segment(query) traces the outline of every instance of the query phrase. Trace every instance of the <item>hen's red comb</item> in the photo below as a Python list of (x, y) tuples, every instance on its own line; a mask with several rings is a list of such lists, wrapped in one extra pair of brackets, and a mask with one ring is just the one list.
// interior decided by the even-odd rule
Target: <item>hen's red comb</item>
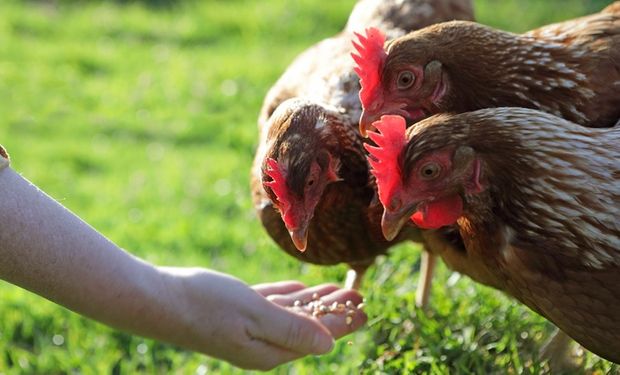
[(369, 162), (372, 168), (371, 172), (376, 177), (378, 190), (379, 198), (384, 207), (388, 207), (390, 199), (393, 195), (395, 190), (401, 186), (401, 173), (398, 158), (407, 141), (405, 133), (406, 127), (406, 122), (403, 117), (396, 115), (384, 115), (380, 119), (372, 124), (379, 132), (369, 132), (369, 137), (377, 144), (377, 148), (368, 144), (364, 144), (365, 149), (370, 153)]
[(364, 108), (370, 107), (375, 92), (380, 82), (382, 67), (387, 55), (383, 48), (385, 41), (385, 35), (377, 28), (372, 27), (366, 29), (366, 35), (364, 36), (358, 33), (354, 33), (358, 41), (353, 40), (352, 43), (357, 53), (350, 53), (353, 59), (357, 65), (354, 69), (360, 78), (361, 89), (359, 95), (362, 104)]
[(277, 161), (272, 158), (267, 158), (266, 162), (267, 166), (265, 172), (273, 181), (265, 182), (264, 185), (270, 187), (278, 199), (278, 207), (281, 213), (283, 219), (288, 228), (293, 222), (290, 210), (291, 206), (291, 202), (288, 190), (286, 184), (286, 178)]

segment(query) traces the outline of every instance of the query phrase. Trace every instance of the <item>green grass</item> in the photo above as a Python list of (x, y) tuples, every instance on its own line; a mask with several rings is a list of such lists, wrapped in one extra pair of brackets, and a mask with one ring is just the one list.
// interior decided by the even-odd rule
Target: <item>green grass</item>
[[(254, 216), (248, 185), (249, 169), (257, 139), (256, 117), (265, 92), (298, 52), (341, 29), (354, 0), (340, 1), (231, 0), (186, 2), (166, 6), (170, 1), (143, 2), (17, 1), (0, 1), (0, 140), (13, 155), (13, 167), (121, 246), (157, 264), (211, 267), (238, 276), (250, 283), (293, 278), (309, 283), (344, 280), (345, 267), (323, 268), (299, 264), (276, 249)], [(343, 341), (326, 357), (310, 357), (279, 368), (274, 373), (399, 373), (403, 372), (456, 373), (538, 373), (546, 368), (535, 360), (538, 348), (552, 329), (543, 319), (495, 291), (458, 277), (441, 265), (434, 285), (430, 312), (425, 314), (412, 308), (419, 267), (419, 249), (402, 245), (370, 271), (363, 291), (368, 300), (369, 325), (351, 337), (352, 346)], [(6, 283), (0, 283), (0, 373), (162, 373), (239, 372), (227, 364), (156, 342), (113, 331)], [(477, 14), (481, 22), (515, 31), (596, 11), (608, 1), (477, 0)], [(620, 371), (608, 362), (587, 355), (584, 371), (602, 373)]]

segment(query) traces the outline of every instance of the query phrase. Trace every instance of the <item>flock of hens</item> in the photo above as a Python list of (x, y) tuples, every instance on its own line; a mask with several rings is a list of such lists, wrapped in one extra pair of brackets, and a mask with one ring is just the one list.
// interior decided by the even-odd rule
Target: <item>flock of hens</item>
[(544, 350), (552, 361), (566, 355), (569, 337), (601, 357), (620, 364), (620, 130), (620, 88), (620, 2), (614, 2), (599, 13), (546, 26), (519, 35), (474, 23), (472, 0), (358, 0), (343, 31), (314, 45), (297, 57), (267, 94), (259, 117), (260, 139), (252, 172), (253, 201), (265, 229), (284, 251), (304, 262), (327, 265), (344, 262), (351, 266), (346, 285), (357, 288), (366, 269), (392, 246), (408, 240), (423, 244), (422, 269), (416, 302), (426, 305), (434, 266), (438, 256), (447, 266), (481, 283), (503, 291), (554, 323), (559, 329)]

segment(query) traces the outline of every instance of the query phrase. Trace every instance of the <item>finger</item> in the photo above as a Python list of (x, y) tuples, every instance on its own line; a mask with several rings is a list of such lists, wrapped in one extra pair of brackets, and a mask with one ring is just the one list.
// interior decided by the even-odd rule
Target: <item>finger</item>
[(266, 297), (273, 294), (287, 294), (295, 292), (307, 287), (304, 284), (298, 281), (290, 280), (292, 281), (284, 281), (269, 283), (263, 283), (252, 286), (252, 288), (260, 294)]
[[(365, 324), (367, 320), (367, 316), (363, 310), (355, 310), (355, 313), (351, 315), (343, 314), (327, 314), (319, 318), (320, 322), (329, 330), (335, 339), (338, 339), (357, 330)], [(348, 316), (350, 320), (346, 320)]]
[(278, 305), (285, 307), (290, 307), (294, 305), (295, 300), (290, 297), (286, 295), (277, 294), (273, 294), (266, 297), (267, 299), (268, 300)]
[[(339, 304), (345, 304), (349, 303), (356, 307), (363, 302), (363, 297), (358, 291), (350, 289), (337, 289), (330, 293), (321, 295), (320, 299), (322, 305), (327, 306), (332, 306), (334, 303)], [(314, 308), (309, 304), (302, 304), (298, 306), (296, 304), (294, 310), (302, 313), (311, 314)]]
[(258, 314), (253, 317), (256, 323), (254, 327), (250, 332), (252, 336), (267, 342), (275, 346), (280, 347), (295, 352), (307, 354), (322, 354), (332, 350), (334, 343), (333, 338), (328, 329), (317, 320), (309, 316), (300, 314), (272, 304), (269, 304), (264, 311), (270, 312)]
[(278, 347), (259, 339), (253, 339), (251, 343), (247, 348), (247, 355), (240, 355), (237, 353), (234, 357), (230, 359), (234, 365), (247, 369), (267, 371), (272, 369), (281, 364), (295, 360), (304, 357), (306, 354), (299, 353), (285, 348)]
[(334, 290), (328, 294), (322, 295), (321, 297), (323, 304), (327, 305), (334, 302), (341, 303), (345, 303), (350, 300), (355, 306), (363, 302), (363, 297), (358, 291), (350, 289), (338, 289)]
[(336, 290), (341, 288), (334, 284), (322, 284), (314, 287), (300, 289), (289, 293), (276, 295), (274, 294), (267, 297), (267, 299), (281, 306), (293, 306), (296, 301), (300, 301), (302, 304), (306, 304), (317, 298), (321, 298), (326, 295), (333, 293)]
[(341, 289), (338, 285), (332, 284), (322, 284), (312, 287), (303, 289), (287, 294), (286, 297), (288, 297), (293, 301), (298, 300), (305, 304), (311, 301), (316, 297), (321, 298), (334, 292)]
[[(358, 309), (359, 304), (363, 302), (363, 298), (356, 290), (340, 289), (329, 294), (322, 296), (321, 301), (324, 306), (331, 306), (335, 304), (345, 304), (347, 307), (342, 311), (331, 312), (320, 316), (321, 323), (324, 324), (335, 338), (339, 338), (358, 329), (366, 323), (367, 317), (363, 310)], [(293, 308), (295, 311), (311, 315), (313, 310), (308, 306), (301, 306)]]

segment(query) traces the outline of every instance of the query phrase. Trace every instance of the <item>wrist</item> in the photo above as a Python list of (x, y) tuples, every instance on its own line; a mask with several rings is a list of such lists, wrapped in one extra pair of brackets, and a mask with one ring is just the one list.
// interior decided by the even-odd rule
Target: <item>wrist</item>
[(152, 285), (148, 293), (153, 299), (150, 304), (158, 308), (158, 312), (152, 312), (150, 319), (157, 325), (158, 336), (154, 338), (180, 346), (184, 348), (212, 355), (211, 349), (218, 341), (210, 339), (222, 335), (221, 331), (224, 325), (218, 321), (221, 316), (219, 308), (221, 304), (218, 297), (217, 273), (198, 268), (154, 267), (158, 280)]
[(179, 268), (159, 267), (159, 271), (168, 294), (169, 312), (168, 317), (173, 324), (168, 324), (175, 329), (167, 332), (167, 337), (162, 339), (192, 350), (231, 361), (247, 349), (252, 340), (248, 333), (255, 330), (257, 317), (270, 311), (261, 304), (272, 305), (243, 282), (231, 276), (214, 271), (198, 268)]
[(189, 301), (184, 284), (184, 278), (170, 272), (168, 268), (149, 265), (137, 285), (138, 301), (135, 310), (135, 314), (130, 321), (137, 322), (132, 331), (137, 334), (184, 347), (188, 349), (196, 350), (196, 346), (192, 344), (192, 323), (194, 319), (190, 313)]

